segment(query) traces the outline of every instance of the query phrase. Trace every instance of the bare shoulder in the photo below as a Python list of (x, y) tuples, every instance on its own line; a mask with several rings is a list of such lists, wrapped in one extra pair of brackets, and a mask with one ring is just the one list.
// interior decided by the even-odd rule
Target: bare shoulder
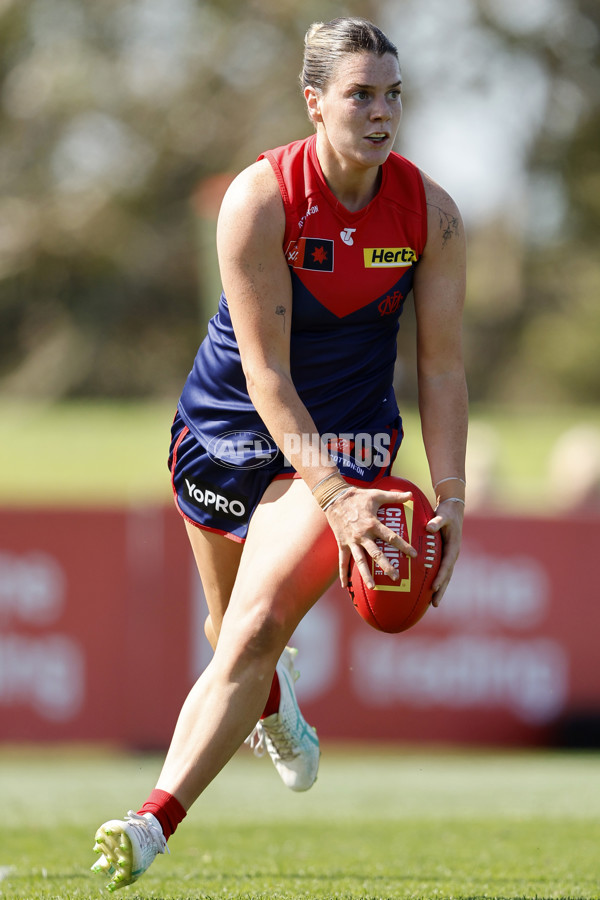
[(444, 250), (451, 242), (464, 244), (464, 227), (458, 206), (448, 192), (426, 174), (421, 171), (425, 192), (428, 217), (428, 237), (427, 246), (439, 247)]
[[(230, 268), (235, 271), (243, 270), (247, 272), (257, 269), (273, 272), (279, 269), (288, 273), (283, 250), (286, 220), (284, 207), (276, 177), (268, 160), (260, 160), (241, 172), (229, 186), (222, 203), (217, 223), (217, 252), (223, 280)], [(233, 288), (229, 287), (228, 298)]]
[(220, 226), (224, 223), (230, 226), (236, 222), (240, 225), (244, 223), (279, 229), (285, 225), (284, 210), (280, 192), (274, 172), (268, 160), (262, 159), (252, 164), (236, 176), (227, 190), (222, 203), (219, 218)]

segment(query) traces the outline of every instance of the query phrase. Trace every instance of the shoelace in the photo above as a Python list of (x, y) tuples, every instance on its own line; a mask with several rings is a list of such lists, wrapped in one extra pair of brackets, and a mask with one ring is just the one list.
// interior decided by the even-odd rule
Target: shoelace
[(244, 742), (253, 752), (256, 757), (263, 757), (267, 749), (266, 742), (268, 736), (279, 757), (283, 760), (290, 760), (296, 758), (297, 754), (294, 748), (291, 735), (287, 732), (283, 723), (279, 720), (277, 724), (270, 725), (268, 729), (265, 728), (262, 722), (258, 722), (254, 729)]
[[(269, 738), (280, 758), (284, 760), (294, 759), (298, 755), (294, 748), (291, 737), (286, 730), (279, 716), (277, 724), (271, 725), (267, 729), (260, 720), (243, 744), (249, 746), (256, 757), (262, 757), (267, 750), (266, 739)], [(294, 683), (301, 674), (293, 668), (293, 661), (298, 651), (287, 649), (291, 662), (288, 667)]]
[(291, 734), (286, 730), (285, 725), (278, 716), (278, 722), (272, 725), (268, 728), (266, 736), (270, 739), (276, 750), (279, 757), (283, 760), (290, 760), (295, 758), (298, 754), (294, 747)]
[(125, 817), (125, 821), (142, 823), (145, 827), (159, 843), (161, 853), (167, 852), (170, 856), (170, 851), (166, 840), (160, 828), (156, 826), (143, 815), (137, 813), (130, 809)]
[(264, 728), (262, 722), (258, 722), (252, 732), (244, 742), (245, 745), (248, 745), (256, 757), (263, 757), (266, 751), (266, 737)]

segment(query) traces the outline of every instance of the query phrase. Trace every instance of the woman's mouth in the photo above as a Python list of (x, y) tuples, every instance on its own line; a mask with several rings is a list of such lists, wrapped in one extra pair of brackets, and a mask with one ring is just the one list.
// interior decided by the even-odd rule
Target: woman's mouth
[(381, 132), (375, 132), (367, 135), (367, 139), (371, 142), (376, 144), (380, 144), (384, 142), (388, 139), (388, 134)]

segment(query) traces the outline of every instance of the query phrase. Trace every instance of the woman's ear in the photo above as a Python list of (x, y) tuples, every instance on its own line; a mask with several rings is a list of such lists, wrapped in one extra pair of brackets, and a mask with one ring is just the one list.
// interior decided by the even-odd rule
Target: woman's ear
[(315, 124), (322, 121), (322, 118), (320, 110), (320, 91), (312, 86), (307, 86), (304, 90), (304, 94), (307, 106), (308, 115), (312, 122)]

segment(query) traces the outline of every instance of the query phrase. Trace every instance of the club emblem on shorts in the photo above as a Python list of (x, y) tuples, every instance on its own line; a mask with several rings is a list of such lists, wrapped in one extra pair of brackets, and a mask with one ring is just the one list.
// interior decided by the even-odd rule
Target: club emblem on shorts
[(301, 238), (297, 241), (290, 241), (286, 249), (285, 253), (288, 264), (294, 268), (317, 271), (330, 272), (334, 271), (334, 242), (328, 239), (306, 238)]

